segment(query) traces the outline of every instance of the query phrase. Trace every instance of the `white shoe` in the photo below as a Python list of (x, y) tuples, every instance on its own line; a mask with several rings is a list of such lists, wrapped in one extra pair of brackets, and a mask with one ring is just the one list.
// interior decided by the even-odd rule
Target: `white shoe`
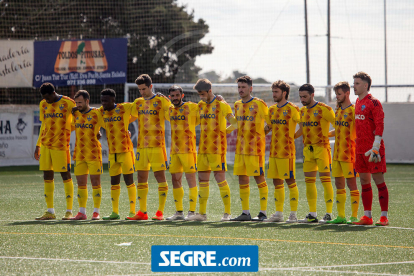
[(296, 213), (291, 213), (289, 216), (288, 220), (286, 220), (286, 223), (297, 223), (298, 221)]
[(223, 217), (222, 217), (221, 221), (230, 221), (231, 217), (231, 215), (227, 213), (224, 213)]
[(178, 220), (183, 220), (185, 219), (183, 213), (181, 212), (176, 212), (175, 214), (171, 216), (166, 218), (166, 220), (171, 220), (169, 221)]
[(185, 220), (189, 220), (189, 218), (195, 215), (195, 212), (189, 211), (188, 212), (188, 213), (186, 217), (185, 216)]
[(279, 215), (274, 214), (269, 218), (264, 220), (264, 222), (284, 222), (283, 214), (279, 214)]
[(324, 224), (328, 223), (327, 222), (327, 221), (331, 221), (332, 219), (332, 214), (328, 213), (326, 213), (324, 217), (320, 220), (319, 219), (319, 223)]
[(192, 215), (185, 218), (186, 221), (206, 221), (207, 219), (207, 215), (205, 214), (201, 214), (197, 213), (194, 215)]

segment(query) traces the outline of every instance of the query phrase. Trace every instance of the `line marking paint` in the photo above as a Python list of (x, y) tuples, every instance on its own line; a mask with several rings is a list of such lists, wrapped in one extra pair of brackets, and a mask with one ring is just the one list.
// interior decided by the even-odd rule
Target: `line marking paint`
[(130, 264), (151, 265), (151, 263), (132, 262), (118, 261), (107, 261), (89, 260), (69, 259), (59, 259), (49, 258), (29, 257), (18, 257), (4, 256), (0, 256), (0, 259), (17, 259), (32, 260), (36, 260), (55, 261), (76, 262), (96, 263), (100, 263), (119, 264)]

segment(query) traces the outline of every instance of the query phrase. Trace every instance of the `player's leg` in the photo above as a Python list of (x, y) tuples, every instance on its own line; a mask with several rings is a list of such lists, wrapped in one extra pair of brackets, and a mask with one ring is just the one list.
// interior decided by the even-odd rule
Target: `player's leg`
[(388, 207), (389, 195), (387, 186), (385, 182), (384, 176), (382, 172), (377, 172), (372, 174), (372, 177), (378, 189), (378, 196), (381, 209), (381, 216), (379, 220), (376, 223), (377, 226), (385, 226), (389, 224), (388, 219)]
[(186, 178), (189, 188), (189, 210), (188, 214), (185, 218), (185, 220), (192, 221), (194, 220), (199, 221), (205, 221), (207, 218), (206, 214), (196, 214), (195, 212), (197, 203), (198, 191), (196, 177), (196, 172), (186, 172), (185, 174)]
[(224, 205), (224, 213), (222, 218), (221, 221), (229, 221), (231, 218), (231, 196), (230, 189), (228, 183), (226, 179), (226, 167), (225, 170), (218, 171), (214, 171), (214, 176), (219, 188), (221, 197)]
[[(137, 189), (133, 177), (135, 170), (135, 164), (134, 151), (129, 151), (131, 152), (126, 152), (117, 154), (117, 160), (121, 165), (121, 167), (123, 174), (124, 181), (127, 187), (127, 191), (129, 204), (130, 209), (128, 218), (130, 218), (136, 215), (135, 213), (136, 209)], [(145, 219), (145, 215), (144, 217), (143, 219)]]
[(359, 221), (352, 223), (358, 225), (373, 225), (372, 214), (372, 204), (373, 196), (371, 182), (371, 175), (368, 162), (368, 158), (363, 154), (356, 154), (356, 159), (355, 166), (356, 170), (359, 174), (361, 186), (361, 196), (364, 209), (364, 214)]
[(53, 167), (55, 172), (60, 172), (64, 185), (65, 196), (66, 202), (66, 207), (67, 207), (65, 215), (61, 220), (68, 220), (73, 217), (72, 213), (73, 205), (74, 187), (70, 171), (70, 162), (71, 162), (69, 149), (65, 151), (57, 150), (50, 150)]
[(94, 212), (93, 210), (92, 220), (99, 220), (100, 218), (100, 208), (102, 196), (101, 178), (101, 174), (92, 175), (91, 173), (90, 178), (92, 186), (92, 190), (93, 194), (92, 194), (94, 206)]
[(235, 218), (231, 219), (231, 221), (251, 221), (251, 218), (249, 204), (250, 189), (249, 182), (250, 178), (247, 174), (247, 170), (245, 160), (245, 155), (235, 154), (235, 157), (233, 174), (238, 176), (239, 184), (239, 188), (240, 198), (242, 206), (242, 214)]
[(119, 201), (121, 188), (120, 186), (121, 176), (122, 170), (121, 163), (117, 162), (116, 154), (109, 154), (108, 159), (108, 168), (111, 180), (111, 190), (110, 195), (111, 193), (112, 209), (112, 213), (108, 216), (102, 218), (105, 220), (111, 220), (120, 219), (119, 210)]
[[(127, 189), (129, 201), (130, 210), (128, 218), (134, 217), (139, 213), (135, 214), (136, 201), (137, 195), (137, 190), (134, 181), (133, 177), (133, 173), (129, 174), (125, 174), (123, 175), (125, 183), (127, 187)], [(145, 212), (141, 218), (140, 220), (144, 220), (148, 219), (148, 216)]]
[[(77, 215), (71, 218), (71, 220), (85, 220), (87, 219), (86, 212), (86, 208), (88, 195), (87, 184), (88, 174), (80, 174), (79, 167), (82, 167), (82, 165), (76, 164), (75, 169), (75, 174), (77, 182), (78, 187), (77, 191), (77, 195), (79, 206), (79, 211)], [(86, 164), (86, 170), (87, 168), (86, 162), (82, 162)]]
[(263, 169), (260, 175), (254, 177), (255, 180), (259, 190), (260, 208), (259, 214), (256, 217), (252, 218), (252, 221), (263, 221), (268, 218), (267, 217), (266, 211), (267, 212), (268, 189)]
[[(284, 183), (283, 179), (278, 178), (274, 178), (273, 181), (274, 189), (274, 198), (276, 210), (274, 214), (272, 214), (269, 218), (264, 220), (266, 222), (282, 222), (284, 221), (283, 214), (284, 200), (285, 194)], [(270, 165), (268, 171), (270, 171)]]
[(210, 189), (209, 185), (209, 181), (211, 172), (211, 168), (210, 163), (208, 158), (208, 154), (199, 154), (197, 157), (198, 181), (199, 180), (198, 194), (199, 204), (199, 210), (198, 214), (200, 214), (200, 218), (202, 218), (206, 217), (207, 211), (207, 204), (209, 196)]
[(303, 223), (314, 223), (318, 222), (317, 215), (317, 196), (316, 181), (316, 177), (318, 166), (316, 160), (314, 156), (314, 151), (312, 146), (305, 146), (303, 150), (303, 169), (305, 177), (306, 189), (306, 195), (309, 208), (309, 213), (304, 219), (297, 221)]
[(159, 147), (157, 148), (153, 148), (149, 149), (150, 154), (149, 155), (149, 161), (151, 165), (154, 172), (154, 175), (157, 181), (158, 185), (158, 190), (159, 204), (158, 209), (156, 213), (152, 218), (154, 220), (164, 220), (164, 211), (168, 193), (168, 184), (166, 179), (165, 172), (168, 168), (167, 157), (165, 147)]
[(298, 201), (299, 197), (299, 193), (295, 178), (295, 174), (293, 172), (293, 177), (285, 180), (288, 186), (289, 190), (289, 198), (291, 211), (288, 220), (285, 222), (290, 223), (294, 223), (298, 222), (297, 215)]
[(148, 154), (148, 148), (138, 148), (137, 150), (135, 162), (135, 167), (137, 171), (137, 192), (139, 204), (139, 213), (146, 214), (147, 212), (147, 199), (149, 187), (148, 184), (149, 172), (151, 165), (149, 161)]
[[(166, 220), (184, 220), (185, 218), (183, 212), (183, 206), (184, 190), (181, 183), (182, 181), (182, 172), (178, 172), (176, 173), (171, 173), (171, 179), (173, 187), (173, 195), (176, 209), (176, 213), (175, 214), (171, 216), (166, 218)], [(170, 168), (171, 170), (171, 165)]]
[[(34, 218), (37, 220), (47, 220), (56, 219), (56, 217), (54, 207), (54, 187), (55, 189), (54, 180), (54, 174), (53, 170), (44, 170), (43, 172), (44, 186), (44, 195), (47, 207), (47, 211), (41, 216)], [(41, 155), (40, 160), (42, 160), (42, 153)]]
[(352, 214), (348, 222), (346, 223), (351, 224), (354, 222), (358, 221), (358, 212), (360, 200), (360, 194), (357, 185), (356, 176), (352, 176), (354, 177), (346, 178), (346, 182), (348, 187), (350, 191), (351, 207)]
[(326, 213), (323, 218), (318, 222), (325, 223), (332, 220), (333, 215), (332, 214), (334, 197), (334, 193), (331, 180), (331, 153), (330, 148), (318, 147), (314, 147), (314, 155), (317, 161), (319, 176), (321, 183), (324, 189), (324, 199), (326, 207)]
[(336, 224), (341, 224), (346, 223), (345, 212), (346, 194), (344, 173), (341, 166), (341, 162), (337, 160), (333, 160), (332, 165), (332, 175), (335, 179), (336, 193), (336, 199), (338, 215), (334, 220), (327, 221), (327, 223)]

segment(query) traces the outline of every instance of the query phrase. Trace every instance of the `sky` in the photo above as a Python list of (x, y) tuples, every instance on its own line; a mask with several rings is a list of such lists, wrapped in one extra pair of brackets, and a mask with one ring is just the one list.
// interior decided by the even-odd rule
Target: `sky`
[[(210, 42), (214, 47), (213, 54), (197, 57), (196, 64), (202, 68), (202, 72), (214, 70), (225, 78), (235, 70), (244, 72), (255, 78), (261, 77), (271, 82), (280, 79), (300, 85), (306, 82), (304, 0), (268, 0), (260, 1), (238, 0), (212, 1), (190, 0), (178, 0), (178, 5), (186, 5), (188, 12), (194, 11), (195, 20), (202, 18), (209, 26), (209, 32), (201, 42)], [(353, 82), (352, 75), (359, 71), (365, 71), (373, 78), (373, 84), (381, 85), (385, 84), (384, 31), (384, 0), (348, 0), (344, 1), (331, 1), (331, 84), (343, 81)], [(414, 84), (414, 0), (386, 0), (387, 10), (387, 40), (388, 84)], [(327, 85), (327, 0), (307, 0), (308, 16), (310, 83), (317, 87)], [(407, 101), (407, 97), (412, 94), (411, 101), (414, 101), (414, 88), (389, 89), (389, 101)], [(372, 89), (373, 94), (381, 100), (385, 98), (383, 89)]]

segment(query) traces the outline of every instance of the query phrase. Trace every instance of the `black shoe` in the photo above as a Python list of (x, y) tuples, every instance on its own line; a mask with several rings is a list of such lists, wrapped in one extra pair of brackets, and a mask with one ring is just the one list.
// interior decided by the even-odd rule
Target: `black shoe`
[(305, 219), (297, 221), (300, 223), (318, 223), (318, 219), (310, 214), (308, 214), (305, 218)]
[(252, 219), (251, 220), (251, 216), (252, 215), (243, 213), (237, 217), (230, 220), (231, 221), (251, 221)]
[(264, 213), (260, 212), (259, 212), (258, 216), (255, 217), (251, 220), (254, 221), (262, 221), (266, 219), (267, 219), (267, 217)]

